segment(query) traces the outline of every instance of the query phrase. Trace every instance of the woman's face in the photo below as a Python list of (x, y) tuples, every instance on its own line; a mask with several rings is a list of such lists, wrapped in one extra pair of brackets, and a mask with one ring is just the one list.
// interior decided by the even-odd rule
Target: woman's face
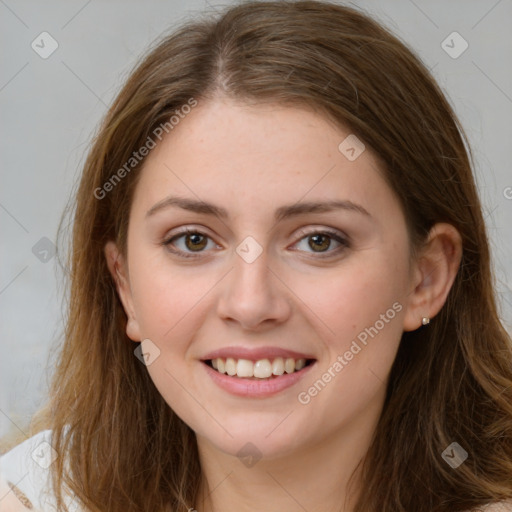
[[(399, 202), (378, 171), (378, 164), (368, 149), (363, 150), (352, 136), (311, 111), (281, 106), (253, 106), (220, 99), (199, 104), (148, 155), (135, 193), (129, 222), (125, 284), (121, 295), (129, 317), (127, 332), (132, 340), (142, 340), (151, 379), (170, 407), (197, 433), (199, 439), (227, 453), (235, 454), (250, 441), (259, 454), (271, 458), (315, 445), (335, 433), (347, 432), (377, 417), (384, 401), (387, 380), (407, 318), (407, 298), (411, 290), (408, 232)], [(183, 208), (171, 198), (178, 198), (195, 207)], [(337, 208), (319, 205), (339, 201)], [(213, 206), (198, 208), (199, 200)]]

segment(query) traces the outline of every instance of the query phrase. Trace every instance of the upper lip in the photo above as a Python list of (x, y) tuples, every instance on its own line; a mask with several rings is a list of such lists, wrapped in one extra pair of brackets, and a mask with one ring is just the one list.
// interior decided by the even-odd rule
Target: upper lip
[(211, 352), (202, 358), (202, 360), (209, 360), (219, 358), (226, 358), (230, 357), (236, 359), (245, 359), (255, 361), (263, 359), (272, 359), (277, 357), (299, 359), (315, 359), (313, 356), (295, 351), (277, 347), (272, 347), (250, 348), (238, 346), (232, 346), (230, 347), (225, 347)]

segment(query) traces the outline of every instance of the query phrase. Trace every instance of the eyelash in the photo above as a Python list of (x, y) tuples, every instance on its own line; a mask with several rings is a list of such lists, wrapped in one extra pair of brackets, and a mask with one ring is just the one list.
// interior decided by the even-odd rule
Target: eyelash
[[(341, 236), (339, 232), (328, 229), (322, 229), (324, 230), (319, 230), (307, 232), (303, 230), (298, 234), (302, 236), (297, 243), (308, 237), (316, 235), (323, 235), (335, 240), (342, 245), (333, 251), (327, 251), (327, 256), (324, 256), (322, 252), (312, 254), (318, 254), (317, 258), (330, 258), (342, 251), (350, 247), (348, 240), (342, 236)], [(195, 234), (208, 238), (210, 238), (207, 234), (200, 231), (187, 228), (187, 229), (175, 234), (170, 238), (165, 239), (162, 243), (170, 252), (184, 258), (196, 258), (201, 256), (204, 251), (199, 251), (196, 253), (190, 253), (180, 250), (169, 249), (174, 241), (186, 235)]]

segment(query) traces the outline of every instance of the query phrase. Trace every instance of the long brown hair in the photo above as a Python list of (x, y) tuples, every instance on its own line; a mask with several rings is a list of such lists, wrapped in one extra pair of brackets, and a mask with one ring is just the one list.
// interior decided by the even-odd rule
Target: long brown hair
[[(344, 128), (349, 127), (381, 160), (382, 172), (402, 203), (413, 247), (417, 248), (435, 222), (448, 222), (460, 230), (463, 246), (462, 263), (445, 305), (427, 329), (404, 333), (391, 373), (383, 412), (363, 467), (363, 491), (354, 512), (458, 512), (512, 496), (512, 347), (497, 313), (488, 242), (465, 136), (447, 100), (423, 64), (400, 40), (359, 10), (324, 2), (277, 2), (244, 2), (215, 17), (191, 22), (164, 38), (137, 66), (105, 117), (86, 161), (76, 197), (69, 266), (70, 290), (65, 340), (53, 381), (49, 428), (53, 429), (53, 446), (62, 456), (51, 466), (56, 490), (66, 487), (92, 511), (127, 512), (185, 511), (195, 503), (201, 472), (194, 432), (168, 407), (134, 353), (134, 345), (125, 334), (126, 317), (102, 252), (107, 241), (114, 240), (125, 250), (129, 210), (143, 159), (108, 188), (108, 193), (97, 193), (159, 127), (192, 98), (201, 103), (221, 94), (238, 100), (279, 103), (313, 108)], [(468, 451), (468, 459), (455, 470), (440, 455), (454, 440)]]

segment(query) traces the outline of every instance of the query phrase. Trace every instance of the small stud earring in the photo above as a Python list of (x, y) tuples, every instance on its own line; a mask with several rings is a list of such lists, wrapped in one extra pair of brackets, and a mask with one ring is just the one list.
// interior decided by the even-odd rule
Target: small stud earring
[(422, 325), (425, 326), (429, 324), (430, 322), (430, 318), (426, 317), (423, 317), (422, 320)]

